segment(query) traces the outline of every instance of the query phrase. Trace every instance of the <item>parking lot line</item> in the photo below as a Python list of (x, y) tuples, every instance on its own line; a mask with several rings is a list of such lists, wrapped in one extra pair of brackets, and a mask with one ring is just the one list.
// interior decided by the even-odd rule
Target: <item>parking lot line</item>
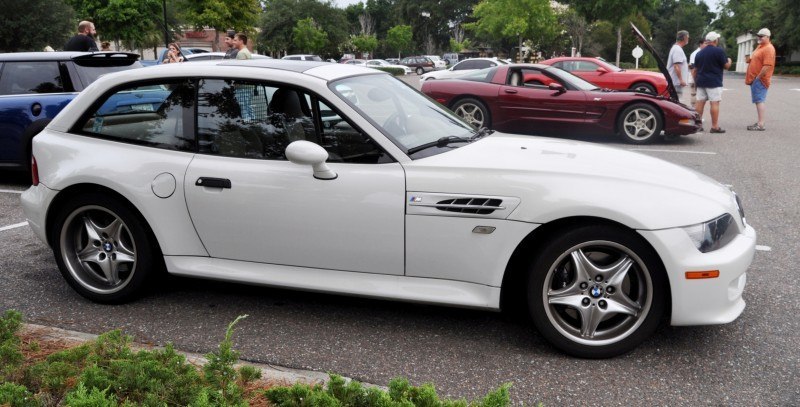
[(26, 221), (21, 223), (20, 223), (2, 227), (0, 227), (0, 232), (8, 230), (26, 226), (28, 225), (28, 222)]
[(632, 148), (631, 151), (655, 152), (681, 153), (692, 154), (712, 155), (716, 155), (716, 152), (693, 151), (683, 150), (678, 150), (656, 149), (636, 148)]
[(17, 190), (10, 190), (0, 189), (0, 193), (12, 193), (21, 194), (25, 191)]

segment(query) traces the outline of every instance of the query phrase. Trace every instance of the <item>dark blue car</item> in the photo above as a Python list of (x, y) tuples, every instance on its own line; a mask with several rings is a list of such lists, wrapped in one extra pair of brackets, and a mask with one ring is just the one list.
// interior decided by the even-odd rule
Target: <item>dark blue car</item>
[(103, 74), (132, 68), (141, 67), (137, 54), (114, 52), (31, 52), (0, 54), (0, 169), (29, 170), (31, 141), (78, 93)]

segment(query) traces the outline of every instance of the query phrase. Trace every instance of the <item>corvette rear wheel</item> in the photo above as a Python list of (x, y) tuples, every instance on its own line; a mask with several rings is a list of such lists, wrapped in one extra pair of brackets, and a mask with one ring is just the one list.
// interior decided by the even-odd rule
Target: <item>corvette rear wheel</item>
[(627, 142), (635, 144), (645, 144), (654, 142), (659, 137), (663, 127), (663, 122), (661, 114), (656, 108), (651, 105), (644, 103), (636, 103), (624, 109), (618, 118), (617, 126), (620, 134)]
[(592, 358), (612, 357), (630, 351), (653, 333), (660, 322), (665, 310), (667, 285), (664, 270), (653, 249), (635, 232), (610, 226), (592, 225), (569, 230), (547, 243), (533, 262), (527, 286), (529, 311), (538, 330), (552, 345), (573, 356)]
[(140, 219), (125, 203), (104, 194), (88, 193), (75, 198), (61, 208), (50, 231), (56, 260), (63, 277), (81, 295), (93, 301), (104, 303), (121, 303), (131, 299), (140, 292), (146, 282), (161, 266), (158, 250), (154, 250), (151, 240)]
[(656, 89), (651, 84), (643, 82), (639, 82), (632, 85), (631, 88), (632, 89), (636, 91), (645, 93), (654, 94), (656, 93)]
[(478, 100), (470, 98), (462, 99), (455, 103), (453, 110), (456, 114), (477, 129), (484, 127), (490, 127), (491, 125), (488, 110), (484, 104)]

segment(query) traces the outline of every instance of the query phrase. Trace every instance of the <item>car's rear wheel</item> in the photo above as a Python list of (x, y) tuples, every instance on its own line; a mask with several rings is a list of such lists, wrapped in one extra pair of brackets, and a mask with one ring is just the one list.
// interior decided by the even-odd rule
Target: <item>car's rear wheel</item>
[(422, 75), (424, 73), (424, 69), (421, 67), (417, 67), (416, 70), (417, 75)]
[(100, 193), (87, 193), (74, 198), (59, 209), (50, 232), (56, 260), (63, 277), (81, 295), (93, 301), (104, 303), (119, 303), (127, 301), (139, 294), (147, 280), (158, 272), (162, 264), (159, 251), (154, 246), (143, 221), (123, 201)]
[(662, 131), (663, 123), (662, 117), (659, 111), (651, 105), (644, 103), (636, 103), (624, 109), (618, 118), (618, 129), (621, 136), (628, 142), (635, 144), (644, 144), (654, 142)]
[(636, 91), (646, 93), (653, 94), (657, 93), (655, 87), (648, 83), (644, 82), (639, 82), (632, 85), (631, 89)]
[(487, 108), (481, 101), (471, 98), (458, 100), (453, 106), (453, 111), (471, 125), (477, 129), (484, 127), (490, 128), (491, 122)]
[(667, 283), (663, 267), (654, 250), (635, 232), (618, 227), (603, 225), (589, 225), (568, 230), (547, 242), (532, 263), (527, 287), (529, 311), (539, 332), (554, 346), (571, 355), (589, 358), (612, 357), (632, 350), (655, 331), (663, 316), (666, 304)]

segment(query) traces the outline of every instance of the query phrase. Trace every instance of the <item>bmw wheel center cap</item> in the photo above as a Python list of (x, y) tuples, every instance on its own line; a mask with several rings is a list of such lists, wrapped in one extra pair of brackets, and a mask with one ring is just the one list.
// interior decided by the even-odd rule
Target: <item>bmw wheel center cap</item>
[(592, 287), (590, 293), (593, 298), (598, 298), (602, 296), (603, 290), (599, 285), (596, 285)]

